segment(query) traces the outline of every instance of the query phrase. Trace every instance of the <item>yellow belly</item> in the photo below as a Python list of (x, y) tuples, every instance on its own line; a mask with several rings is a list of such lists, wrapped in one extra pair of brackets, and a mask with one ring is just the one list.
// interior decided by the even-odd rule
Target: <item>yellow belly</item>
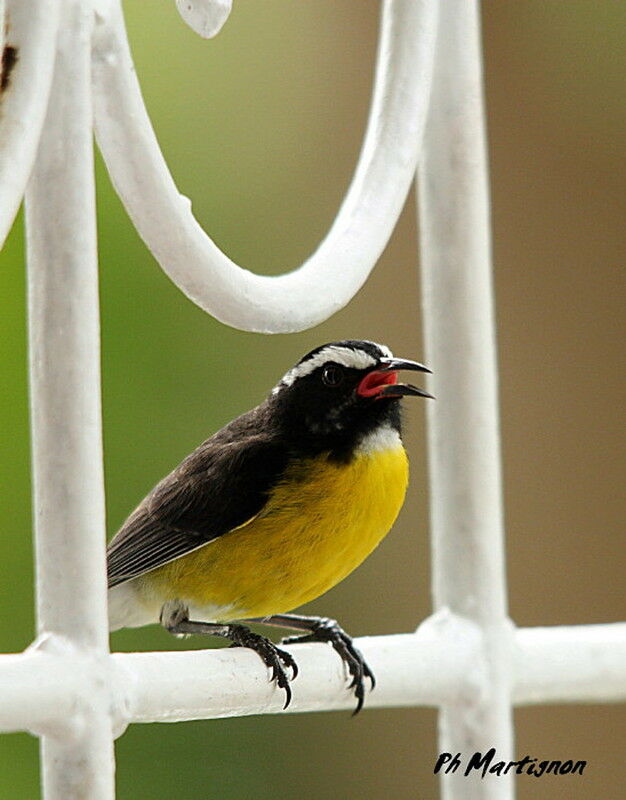
[(325, 455), (308, 461), (291, 470), (273, 492), (262, 514), (240, 528), (226, 534), (195, 551), (147, 574), (138, 580), (140, 593), (150, 603), (179, 599), (195, 609), (205, 609), (219, 620), (264, 616), (288, 611), (317, 597), (341, 581), (367, 557), (391, 528), (403, 503), (408, 479), (408, 461), (403, 447), (399, 444), (391, 449), (359, 454), (347, 465), (330, 462)]

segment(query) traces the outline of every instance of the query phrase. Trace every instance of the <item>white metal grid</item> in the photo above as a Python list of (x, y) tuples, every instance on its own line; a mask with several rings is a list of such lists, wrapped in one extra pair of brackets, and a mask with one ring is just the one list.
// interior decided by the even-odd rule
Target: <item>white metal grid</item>
[[(98, 140), (114, 183), (138, 229), (163, 268), (189, 297), (221, 320), (242, 329), (270, 332), (300, 330), (319, 322), (347, 303), (365, 280), (390, 235), (420, 160), (419, 194), (425, 330), (428, 360), (437, 366), (432, 386), (439, 400), (428, 408), (435, 612), (415, 633), (358, 640), (380, 683), (367, 706), (434, 705), (441, 709), (441, 750), (474, 752), (496, 746), (503, 757), (512, 756), (511, 706), (547, 702), (615, 701), (626, 697), (626, 624), (517, 629), (506, 616), (493, 314), (478, 14), (474, 0), (388, 0), (384, 3), (375, 87), (366, 137), (353, 182), (327, 238), (299, 270), (278, 278), (257, 277), (233, 264), (202, 231), (169, 174), (141, 100), (118, 0), (0, 0), (0, 18), (11, 16), (10, 39), (21, 55), (2, 100), (0, 123), (0, 241), (4, 241), (27, 185), (31, 391), (39, 638), (25, 653), (0, 655), (0, 683), (12, 689), (0, 699), (0, 731), (28, 730), (42, 738), (44, 796), (50, 800), (114, 796), (112, 741), (130, 722), (200, 719), (280, 711), (283, 699), (263, 677), (255, 654), (241, 650), (109, 654), (107, 648), (97, 280), (91, 124), (94, 112)], [(306, 644), (294, 646), (302, 671), (290, 712), (350, 707), (342, 671), (329, 648)], [(176, 2), (188, 22), (202, 35), (215, 35), (230, 13), (229, 0)], [(511, 781), (447, 778), (441, 784), (445, 798), (511, 798)], [(453, 555), (460, 540), (467, 555), (462, 561)], [(55, 208), (53, 225), (45, 209)]]

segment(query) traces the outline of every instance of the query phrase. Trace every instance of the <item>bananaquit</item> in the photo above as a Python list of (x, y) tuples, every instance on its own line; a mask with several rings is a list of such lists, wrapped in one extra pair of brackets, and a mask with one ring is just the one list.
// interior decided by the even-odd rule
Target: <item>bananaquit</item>
[(159, 622), (172, 634), (209, 634), (227, 638), (234, 644), (253, 649), (272, 671), (272, 680), (286, 692), (285, 708), (291, 699), (288, 673), (298, 674), (293, 656), (241, 623), (256, 622), (307, 632), (283, 641), (319, 641), (330, 643), (346, 664), (359, 711), (363, 705), (365, 677), (374, 685), (374, 676), (350, 638), (334, 620), (285, 613), (325, 593), (355, 569), (369, 555), (391, 528), (403, 503), (408, 479), (408, 460), (401, 441), (400, 399), (404, 396), (431, 396), (421, 389), (398, 382), (397, 370), (430, 371), (417, 362), (395, 358), (387, 347), (369, 341), (347, 340), (323, 345), (307, 354), (283, 377), (263, 403), (234, 420), (205, 441), (149, 493), (110, 542), (108, 549), (109, 615), (111, 630)]

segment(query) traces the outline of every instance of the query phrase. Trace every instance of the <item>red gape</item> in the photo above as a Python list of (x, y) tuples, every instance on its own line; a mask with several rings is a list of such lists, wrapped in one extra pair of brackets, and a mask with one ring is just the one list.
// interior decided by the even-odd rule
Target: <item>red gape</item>
[(374, 371), (367, 374), (358, 385), (357, 392), (360, 396), (368, 397), (377, 395), (384, 386), (397, 384), (398, 373), (394, 371)]

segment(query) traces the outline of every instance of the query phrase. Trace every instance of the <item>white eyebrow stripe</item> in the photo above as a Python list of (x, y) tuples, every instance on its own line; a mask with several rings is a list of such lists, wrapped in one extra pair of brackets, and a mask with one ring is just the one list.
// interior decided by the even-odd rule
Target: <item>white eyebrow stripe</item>
[[(330, 361), (340, 364), (348, 368), (363, 369), (373, 366), (377, 363), (377, 359), (362, 350), (338, 346), (328, 346), (307, 360), (297, 365), (287, 372), (280, 382), (279, 386), (290, 386), (298, 379), (311, 373), (317, 368)], [(382, 357), (392, 357), (391, 351), (386, 347), (380, 346)]]
[(375, 345), (381, 350), (382, 354), (383, 357), (388, 358), (393, 358), (393, 354), (389, 347), (385, 345), (379, 344)]

